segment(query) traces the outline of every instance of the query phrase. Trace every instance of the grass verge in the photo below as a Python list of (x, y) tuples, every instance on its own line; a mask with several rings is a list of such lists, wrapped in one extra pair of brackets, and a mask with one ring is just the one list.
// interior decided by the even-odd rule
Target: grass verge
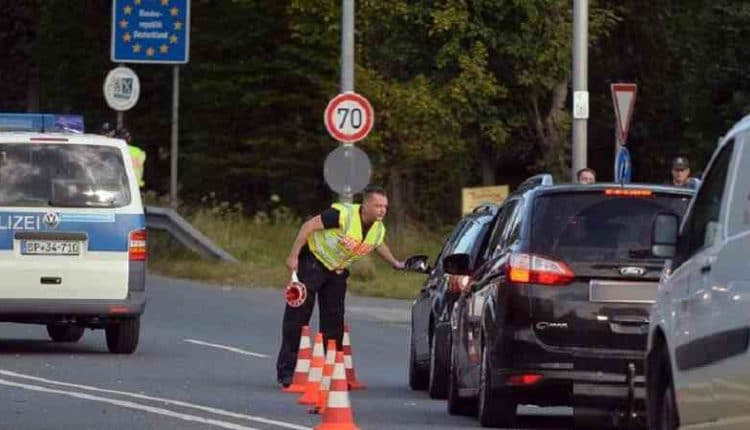
[[(183, 247), (166, 233), (157, 231), (149, 231), (149, 268), (152, 272), (169, 276), (238, 286), (283, 287), (288, 281), (288, 272), (284, 264), (291, 244), (301, 224), (298, 220), (286, 219), (279, 222), (272, 222), (266, 218), (249, 217), (234, 211), (222, 211), (214, 209), (199, 209), (187, 217), (196, 228), (209, 237), (218, 245), (240, 260), (240, 264), (230, 264), (204, 259)], [(352, 266), (348, 285), (351, 292), (362, 295), (393, 298), (414, 298), (425, 280), (425, 275), (395, 271), (378, 257), (373, 255), (360, 260)], [(434, 232), (412, 227), (407, 229), (400, 241), (390, 235), (388, 242), (396, 257), (402, 259), (409, 255), (426, 254), (433, 259), (439, 251), (445, 231)]]

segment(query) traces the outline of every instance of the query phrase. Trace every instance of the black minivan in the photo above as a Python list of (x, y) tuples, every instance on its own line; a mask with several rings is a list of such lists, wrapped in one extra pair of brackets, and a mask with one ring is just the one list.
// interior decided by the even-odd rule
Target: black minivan
[(517, 404), (534, 404), (542, 406), (572, 405), (577, 420), (592, 415), (613, 425), (641, 417), (643, 409), (643, 366), (650, 307), (654, 299), (664, 260), (651, 255), (651, 228), (654, 218), (661, 213), (683, 215), (693, 190), (661, 186), (629, 184), (553, 185), (549, 174), (526, 181), (506, 202), (490, 237), (484, 265), (475, 268), (465, 254), (454, 254), (444, 259), (445, 271), (454, 274), (471, 274), (470, 286), (454, 307), (448, 405), (450, 413), (472, 413), (476, 408), (482, 426), (513, 426)]

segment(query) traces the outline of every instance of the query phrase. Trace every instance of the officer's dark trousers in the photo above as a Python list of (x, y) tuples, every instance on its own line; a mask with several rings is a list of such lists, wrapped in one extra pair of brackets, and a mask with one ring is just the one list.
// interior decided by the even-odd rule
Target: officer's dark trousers
[(349, 272), (345, 270), (340, 273), (328, 270), (308, 251), (303, 251), (299, 257), (297, 274), (300, 281), (306, 285), (308, 294), (306, 301), (300, 307), (294, 308), (287, 305), (283, 316), (282, 342), (277, 361), (277, 376), (279, 382), (291, 382), (295, 368), (301, 333), (301, 328), (309, 323), (315, 303), (316, 293), (319, 299), (319, 309), (320, 331), (324, 332), (325, 346), (328, 339), (335, 339), (340, 350), (343, 335), (344, 313), (346, 286), (346, 280)]

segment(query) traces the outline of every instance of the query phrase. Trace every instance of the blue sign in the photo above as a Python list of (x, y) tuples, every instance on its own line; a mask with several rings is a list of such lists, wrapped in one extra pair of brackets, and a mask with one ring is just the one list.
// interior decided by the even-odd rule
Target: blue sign
[(190, 0), (113, 0), (111, 56), (112, 62), (129, 63), (187, 63), (189, 55)]
[(632, 172), (631, 158), (629, 152), (626, 147), (621, 146), (618, 150), (615, 160), (615, 166), (614, 181), (620, 183), (629, 183), (631, 180), (631, 170)]

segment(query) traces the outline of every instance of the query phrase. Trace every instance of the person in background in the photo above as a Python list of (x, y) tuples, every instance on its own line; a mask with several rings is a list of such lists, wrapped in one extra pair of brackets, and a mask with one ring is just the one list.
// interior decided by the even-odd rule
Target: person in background
[(701, 182), (699, 179), (690, 176), (691, 171), (688, 159), (683, 156), (679, 156), (673, 159), (671, 172), (672, 178), (671, 185), (678, 187), (682, 187), (694, 189), (698, 188)]
[(146, 153), (140, 148), (132, 144), (132, 137), (129, 131), (125, 128), (119, 128), (114, 133), (114, 137), (124, 140), (128, 145), (129, 150), (139, 187), (143, 188), (145, 184), (143, 177), (146, 158)]
[(587, 168), (580, 169), (577, 173), (577, 179), (578, 183), (583, 184), (591, 184), (596, 182), (596, 173), (594, 169), (586, 167)]

